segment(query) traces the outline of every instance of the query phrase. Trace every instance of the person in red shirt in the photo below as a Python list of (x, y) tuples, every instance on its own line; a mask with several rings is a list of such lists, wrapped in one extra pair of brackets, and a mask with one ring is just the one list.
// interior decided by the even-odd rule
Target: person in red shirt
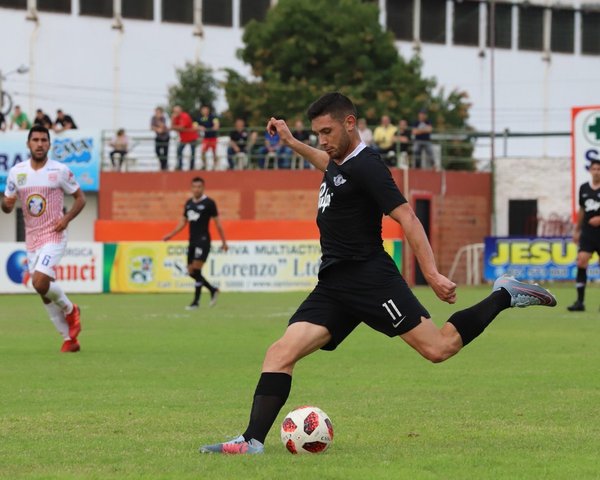
[(191, 116), (182, 109), (180, 105), (175, 105), (173, 108), (171, 120), (171, 129), (177, 131), (179, 134), (179, 142), (177, 148), (177, 165), (176, 170), (183, 170), (183, 152), (186, 145), (190, 146), (191, 155), (190, 160), (190, 170), (194, 170), (195, 158), (195, 151), (198, 139), (199, 138), (197, 129), (194, 126)]

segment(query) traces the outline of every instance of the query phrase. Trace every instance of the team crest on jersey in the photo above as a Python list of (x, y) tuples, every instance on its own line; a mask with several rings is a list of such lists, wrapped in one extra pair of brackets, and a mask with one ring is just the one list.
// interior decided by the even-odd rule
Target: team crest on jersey
[(327, 207), (331, 204), (331, 200), (333, 193), (329, 191), (325, 182), (323, 182), (320, 187), (318, 205), (318, 209), (322, 209), (321, 212), (323, 213)]
[(38, 194), (31, 194), (27, 199), (26, 203), (29, 214), (35, 217), (39, 217), (45, 212), (46, 208), (46, 199)]
[(334, 184), (336, 187), (341, 185), (345, 183), (346, 181), (346, 179), (340, 174), (334, 177), (333, 176), (333, 180)]
[(25, 173), (20, 173), (18, 174), (17, 175), (17, 185), (20, 186), (24, 186), (26, 182), (27, 176), (27, 174)]
[(56, 173), (50, 173), (49, 172), (48, 177), (49, 182), (56, 182), (58, 179), (58, 174)]
[(10, 181), (9, 181), (7, 185), (7, 189), (9, 193), (14, 193), (16, 190), (16, 186), (14, 182)]

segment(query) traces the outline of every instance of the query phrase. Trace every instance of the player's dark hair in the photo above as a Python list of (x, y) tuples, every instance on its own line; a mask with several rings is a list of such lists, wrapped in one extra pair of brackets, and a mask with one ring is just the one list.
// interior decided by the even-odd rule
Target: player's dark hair
[(203, 178), (199, 177), (195, 177), (192, 179), (192, 183), (200, 182), (200, 183), (204, 184), (205, 182)]
[(326, 94), (325, 94), (311, 104), (307, 110), (307, 115), (310, 121), (317, 117), (329, 114), (330, 116), (342, 122), (348, 114), (357, 117), (357, 111), (352, 101), (344, 95), (338, 92), (331, 92)]
[(33, 133), (36, 132), (44, 133), (48, 136), (48, 140), (50, 140), (50, 134), (48, 129), (42, 125), (37, 124), (33, 126), (32, 126), (30, 130), (29, 131), (27, 141), (29, 141), (30, 140)]

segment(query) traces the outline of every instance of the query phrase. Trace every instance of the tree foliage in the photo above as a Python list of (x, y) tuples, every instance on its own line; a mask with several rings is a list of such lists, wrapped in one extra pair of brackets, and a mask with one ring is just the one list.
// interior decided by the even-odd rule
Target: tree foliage
[(195, 63), (187, 62), (183, 68), (176, 68), (177, 83), (169, 87), (168, 95), (170, 109), (176, 105), (180, 105), (185, 111), (190, 112), (197, 110), (202, 105), (208, 105), (212, 108), (217, 97), (217, 93), (220, 85), (213, 75), (212, 69), (200, 63)]
[(361, 115), (371, 124), (378, 123), (380, 115), (389, 114), (395, 122), (401, 118), (413, 120), (420, 109), (427, 108), (437, 130), (465, 129), (469, 107), (466, 92), (453, 91), (446, 95), (437, 85), (435, 78), (425, 78), (422, 73), (422, 61), (416, 56), (408, 60), (400, 56), (394, 44), (393, 34), (382, 29), (378, 21), (378, 10), (376, 4), (355, 0), (279, 0), (276, 7), (270, 9), (265, 20), (261, 22), (253, 21), (247, 25), (243, 37), (245, 45), (239, 52), (240, 59), (251, 66), (255, 79), (247, 79), (230, 69), (225, 88), (231, 116), (242, 116), (252, 124), (261, 125), (272, 115), (291, 119), (303, 116), (308, 105), (326, 91), (340, 91), (353, 99)]

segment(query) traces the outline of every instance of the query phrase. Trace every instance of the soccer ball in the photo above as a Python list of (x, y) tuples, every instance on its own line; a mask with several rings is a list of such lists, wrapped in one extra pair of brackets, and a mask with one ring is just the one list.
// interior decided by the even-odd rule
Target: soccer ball
[(289, 452), (293, 454), (308, 453), (320, 453), (325, 451), (329, 446), (333, 440), (334, 435), (332, 422), (325, 412), (318, 408), (310, 406), (304, 406), (296, 409), (287, 414), (281, 426), (281, 440)]

